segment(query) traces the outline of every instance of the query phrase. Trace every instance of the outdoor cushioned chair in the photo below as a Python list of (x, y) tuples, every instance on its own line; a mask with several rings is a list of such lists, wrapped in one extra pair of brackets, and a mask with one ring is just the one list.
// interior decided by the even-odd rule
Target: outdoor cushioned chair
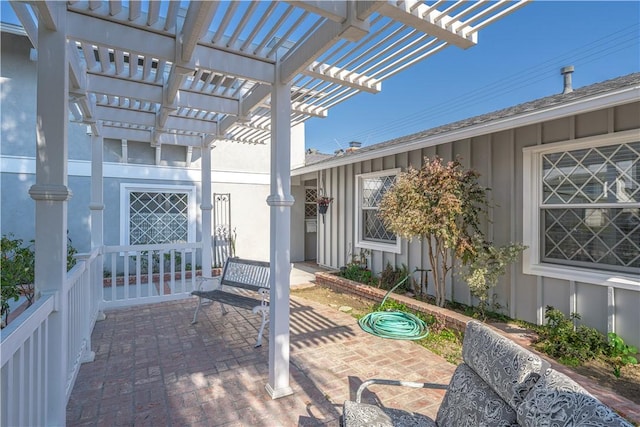
[[(462, 348), (463, 362), (456, 369), (448, 386), (388, 380), (366, 380), (357, 391), (355, 401), (345, 401), (343, 409), (343, 423), (345, 427), (398, 426), (437, 426), (441, 427), (482, 426), (490, 427), (523, 425), (528, 427), (549, 426), (609, 426), (632, 427), (628, 423), (566, 376), (550, 368), (550, 364), (535, 354), (517, 345), (488, 326), (476, 321), (471, 321), (467, 324)], [(435, 420), (421, 414), (361, 402), (363, 391), (372, 384), (380, 384), (426, 388), (446, 388), (446, 392)]]

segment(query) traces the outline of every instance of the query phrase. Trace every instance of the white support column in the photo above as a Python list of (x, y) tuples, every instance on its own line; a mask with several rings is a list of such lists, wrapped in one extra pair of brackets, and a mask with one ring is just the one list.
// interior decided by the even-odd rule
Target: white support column
[[(91, 137), (92, 152), (91, 163), (91, 199), (89, 207), (90, 213), (91, 249), (101, 248), (104, 244), (104, 203), (103, 192), (104, 185), (103, 162), (103, 152), (104, 140), (102, 136), (94, 133)], [(92, 277), (99, 277), (102, 281), (104, 268), (104, 259), (102, 254), (99, 254), (95, 267), (99, 272)], [(103, 288), (103, 283), (101, 281), (92, 285), (100, 288), (89, 294), (96, 296), (102, 296)], [(99, 311), (97, 320), (105, 320), (105, 314)], [(93, 129), (101, 129), (100, 124), (96, 124)], [(89, 335), (89, 345), (90, 343), (90, 333)]]
[(290, 274), (290, 226), (291, 210), (294, 200), (290, 192), (291, 183), (290, 170), (291, 122), (290, 123), (291, 109), (290, 84), (281, 84), (277, 78), (277, 83), (272, 87), (271, 104), (271, 193), (267, 200), (270, 210), (270, 307), (269, 346), (269, 381), (265, 388), (273, 399), (293, 394), (289, 383), (289, 343), (290, 333), (289, 318)]
[(121, 157), (121, 163), (128, 163), (128, 143), (127, 139), (122, 139), (121, 142), (121, 152), (122, 150)]
[(66, 27), (66, 3), (51, 2), (52, 19), (57, 23), (57, 31), (48, 30), (45, 25), (38, 25), (38, 38), (39, 54), (37, 72), (37, 107), (36, 140), (37, 146), (35, 183), (28, 192), (35, 202), (35, 294), (53, 294), (55, 299), (55, 310), (49, 318), (47, 344), (47, 396), (46, 400), (47, 420), (49, 425), (66, 425), (66, 387), (67, 377), (68, 311), (67, 296), (64, 292), (66, 277), (67, 233), (67, 205), (72, 193), (67, 187), (68, 179), (67, 167), (68, 157), (67, 131), (68, 117), (68, 73)]
[(91, 213), (91, 246), (92, 250), (103, 246), (104, 242), (103, 235), (103, 216), (104, 212), (103, 195), (103, 137), (98, 135), (92, 134), (91, 139), (92, 150), (91, 165), (91, 201), (89, 206)]
[(202, 196), (201, 206), (202, 226), (202, 241), (203, 245), (201, 266), (202, 264), (202, 273), (203, 277), (210, 277), (212, 268), (212, 201), (211, 178), (211, 146), (203, 137), (202, 141), (201, 166)]

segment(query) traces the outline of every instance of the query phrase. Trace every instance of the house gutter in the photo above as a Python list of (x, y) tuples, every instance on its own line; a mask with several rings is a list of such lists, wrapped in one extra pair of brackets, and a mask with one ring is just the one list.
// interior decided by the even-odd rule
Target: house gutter
[(495, 120), (436, 135), (429, 136), (372, 151), (353, 154), (346, 157), (342, 157), (292, 170), (291, 175), (296, 176), (364, 161), (451, 142), (525, 126), (545, 121), (612, 107), (638, 101), (640, 97), (640, 85), (626, 88), (554, 106), (538, 111), (523, 113), (510, 117)]

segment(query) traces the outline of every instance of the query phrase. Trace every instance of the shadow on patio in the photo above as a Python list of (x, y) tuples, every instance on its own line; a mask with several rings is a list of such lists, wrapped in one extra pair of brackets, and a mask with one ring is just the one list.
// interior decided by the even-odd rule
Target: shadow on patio
[[(268, 380), (268, 338), (261, 348), (253, 349), (258, 323), (251, 312), (231, 307), (224, 317), (217, 305), (205, 305), (197, 325), (189, 325), (197, 302), (193, 299), (109, 311), (106, 320), (97, 323), (92, 338), (97, 360), (82, 366), (67, 408), (67, 425), (130, 425), (277, 426), (338, 425), (343, 401), (353, 395), (361, 382), (371, 376), (447, 383), (455, 367), (439, 357), (411, 342), (386, 340), (369, 335), (360, 330), (354, 318), (335, 309), (292, 296), (291, 305), (291, 385), (295, 394), (272, 401), (264, 387)], [(373, 388), (379, 398), (386, 403), (434, 416), (445, 391), (427, 390), (409, 395)]]

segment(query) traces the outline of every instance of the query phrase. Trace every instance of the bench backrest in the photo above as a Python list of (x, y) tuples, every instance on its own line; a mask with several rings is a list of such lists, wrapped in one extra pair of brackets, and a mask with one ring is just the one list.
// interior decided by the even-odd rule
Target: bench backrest
[(269, 280), (270, 272), (269, 263), (260, 261), (248, 260), (234, 257), (234, 258), (229, 257), (226, 261), (221, 279), (221, 284), (223, 285), (247, 289), (255, 291), (261, 288), (270, 288)]

